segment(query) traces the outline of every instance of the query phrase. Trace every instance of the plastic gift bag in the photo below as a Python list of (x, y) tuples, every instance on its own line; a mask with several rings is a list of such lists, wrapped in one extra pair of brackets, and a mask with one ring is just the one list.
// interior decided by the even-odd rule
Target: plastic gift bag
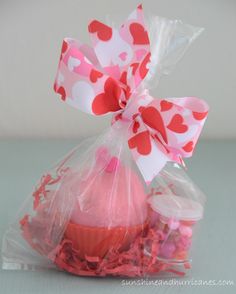
[(153, 18), (147, 31), (144, 21), (142, 7), (138, 6), (119, 30), (110, 27), (98, 21), (92, 21), (89, 25), (93, 48), (72, 39), (64, 39), (54, 90), (61, 95), (62, 100), (79, 109), (95, 115), (113, 113), (112, 124), (105, 133), (96, 138), (86, 140), (70, 153), (53, 168), (42, 176), (16, 220), (9, 227), (4, 237), (2, 253), (4, 269), (22, 269), (57, 268), (77, 275), (94, 276), (123, 276), (132, 277), (184, 275), (191, 264), (190, 250), (195, 226), (202, 217), (205, 197), (187, 176), (183, 167), (183, 157), (191, 156), (207, 115), (208, 108), (205, 102), (197, 98), (191, 97), (161, 99), (152, 97), (148, 90), (162, 74), (168, 74), (192, 41), (202, 30), (179, 22), (157, 17)]

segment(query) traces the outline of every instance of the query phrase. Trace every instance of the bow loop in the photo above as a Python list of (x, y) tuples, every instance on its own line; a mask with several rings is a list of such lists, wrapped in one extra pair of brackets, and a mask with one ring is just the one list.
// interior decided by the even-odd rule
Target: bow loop
[[(139, 110), (143, 125), (135, 123), (130, 132), (129, 146), (138, 165), (146, 181), (151, 181), (154, 176), (160, 171), (167, 161), (175, 161), (182, 164), (182, 157), (190, 157), (192, 154), (208, 113), (208, 105), (202, 100), (195, 97), (183, 97), (185, 98), (154, 99), (145, 106), (139, 107)], [(150, 175), (150, 170), (153, 172)]]
[(100, 71), (97, 67), (95, 67), (89, 59), (89, 57), (96, 61), (95, 57), (92, 50), (88, 51), (89, 54), (86, 56), (83, 51), (84, 46), (79, 44), (76, 40), (70, 39), (65, 39), (63, 42), (62, 51), (55, 83), (54, 88), (57, 93), (61, 95), (62, 100), (66, 101), (70, 105), (85, 112), (96, 115), (100, 115), (117, 111), (121, 109), (119, 102), (122, 97), (123, 92), (119, 84), (116, 80)]
[(150, 60), (150, 43), (148, 33), (144, 21), (142, 6), (140, 4), (129, 16), (125, 22), (121, 25), (119, 29), (112, 28), (96, 20), (93, 20), (88, 27), (95, 53), (103, 70), (110, 76), (117, 80), (121, 81), (125, 84), (133, 91), (145, 77), (148, 71), (147, 65)]

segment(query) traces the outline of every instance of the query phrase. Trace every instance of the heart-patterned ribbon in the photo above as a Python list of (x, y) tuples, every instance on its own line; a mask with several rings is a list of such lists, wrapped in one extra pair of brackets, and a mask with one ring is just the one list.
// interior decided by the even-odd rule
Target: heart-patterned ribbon
[(70, 105), (85, 112), (95, 115), (103, 115), (109, 113), (114, 113), (114, 120), (127, 119), (131, 121), (131, 126), (128, 141), (128, 145), (137, 164), (146, 182), (150, 182), (155, 177), (168, 161), (183, 162), (182, 158), (191, 156), (208, 113), (208, 106), (204, 101), (194, 97), (155, 99), (150, 96), (147, 90), (141, 90), (141, 83), (147, 75), (151, 57), (149, 36), (145, 25), (142, 7), (140, 4), (136, 9), (118, 29), (110, 27), (94, 19), (89, 25), (88, 29), (92, 40), (92, 47), (80, 43), (76, 40), (68, 38), (64, 39), (54, 88), (56, 92), (60, 94), (62, 99)]

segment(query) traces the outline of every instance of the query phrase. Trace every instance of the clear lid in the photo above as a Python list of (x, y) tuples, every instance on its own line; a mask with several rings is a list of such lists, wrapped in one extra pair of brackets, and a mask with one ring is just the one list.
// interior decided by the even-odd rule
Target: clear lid
[(203, 216), (203, 206), (198, 202), (197, 201), (179, 196), (173, 195), (168, 195), (161, 194), (163, 195), (159, 195), (151, 196), (148, 201), (152, 209), (163, 216), (169, 218), (174, 218), (184, 220), (190, 220), (195, 221), (200, 220)]

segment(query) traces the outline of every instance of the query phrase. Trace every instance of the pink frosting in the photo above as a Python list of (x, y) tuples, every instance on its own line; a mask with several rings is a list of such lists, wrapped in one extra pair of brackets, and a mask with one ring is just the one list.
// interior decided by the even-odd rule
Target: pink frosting
[(96, 167), (83, 179), (78, 173), (74, 173), (67, 176), (64, 180), (60, 189), (62, 193), (72, 193), (72, 196), (76, 196), (75, 207), (72, 214), (71, 221), (78, 224), (95, 227), (103, 227), (130, 226), (142, 224), (145, 222), (147, 215), (147, 208), (146, 195), (143, 184), (141, 180), (134, 170), (119, 164), (115, 170), (108, 168), (99, 171)]

